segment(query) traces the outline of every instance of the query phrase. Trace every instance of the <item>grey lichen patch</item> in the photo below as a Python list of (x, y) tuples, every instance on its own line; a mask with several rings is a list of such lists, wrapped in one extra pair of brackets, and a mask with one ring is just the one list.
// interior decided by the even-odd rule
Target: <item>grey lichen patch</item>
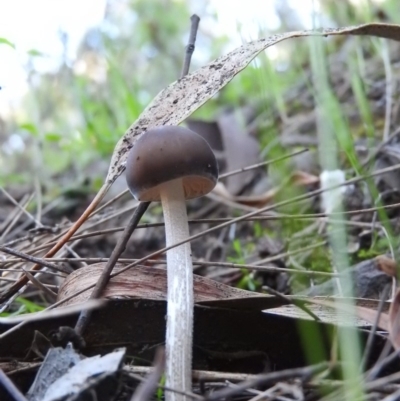
[(286, 39), (305, 36), (356, 35), (371, 35), (400, 41), (400, 26), (387, 24), (366, 24), (361, 26), (332, 29), (325, 29), (318, 32), (312, 31), (298, 31), (275, 35), (248, 43), (239, 47), (226, 55), (220, 57), (196, 71), (174, 82), (159, 93), (142, 113), (138, 120), (133, 123), (118, 142), (114, 150), (106, 181), (111, 184), (124, 171), (127, 153), (141, 134), (149, 128), (162, 125), (178, 125), (212, 97), (228, 83), (241, 71), (262, 51), (269, 47)]

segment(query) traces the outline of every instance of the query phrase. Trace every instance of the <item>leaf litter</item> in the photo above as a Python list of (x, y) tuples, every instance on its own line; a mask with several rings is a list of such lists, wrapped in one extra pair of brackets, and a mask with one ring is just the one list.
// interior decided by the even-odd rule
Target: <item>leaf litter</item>
[[(266, 39), (262, 39), (249, 43), (218, 59), (190, 75), (175, 82), (159, 93), (153, 101), (144, 111), (139, 118), (128, 130), (118, 143), (115, 148), (106, 180), (107, 189), (114, 182), (123, 171), (127, 152), (134, 144), (138, 137), (150, 127), (168, 124), (178, 124), (183, 121), (233, 79), (233, 77), (246, 67), (259, 53), (268, 47), (287, 39), (306, 36), (357, 35), (370, 35), (400, 41), (400, 27), (396, 25), (380, 24), (367, 24), (362, 26), (323, 30), (319, 32), (302, 31), (276, 35)], [(310, 371), (286, 372), (279, 376), (279, 371), (274, 381), (289, 377), (301, 377), (310, 375)], [(393, 306), (391, 314), (391, 323), (394, 328), (394, 317)], [(364, 313), (363, 317), (367, 316), (368, 320), (373, 320), (369, 313)], [(391, 339), (395, 339), (394, 329), (392, 329)], [(397, 296), (396, 301), (391, 305), (397, 305)], [(389, 324), (384, 323), (385, 329)], [(320, 372), (321, 367), (315, 370)], [(387, 320), (386, 314), (383, 320)], [(97, 201), (102, 199), (98, 196)], [(75, 231), (79, 227), (75, 226)]]

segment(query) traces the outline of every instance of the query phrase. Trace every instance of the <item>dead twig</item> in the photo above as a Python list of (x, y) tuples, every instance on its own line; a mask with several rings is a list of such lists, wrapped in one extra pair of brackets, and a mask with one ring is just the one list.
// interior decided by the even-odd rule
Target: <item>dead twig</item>
[(196, 14), (193, 14), (190, 19), (191, 19), (191, 25), (190, 34), (188, 42), (188, 44), (186, 47), (186, 51), (183, 66), (181, 73), (181, 78), (188, 74), (191, 62), (191, 59), (195, 49), (195, 44), (199, 25), (200, 19)]
[(0, 369), (0, 382), (1, 384), (15, 401), (28, 401), (8, 377), (3, 371), (4, 370)]
[[(6, 253), (20, 258), (29, 262), (32, 262), (42, 266), (47, 267), (56, 271), (68, 274), (71, 273), (71, 269), (69, 269), (65, 267), (61, 267), (54, 264), (42, 258), (38, 258), (19, 251), (13, 249), (8, 247), (2, 246), (0, 246), (0, 252)], [(36, 269), (32, 269), (33, 273)], [(9, 261), (4, 261), (5, 264)]]
[[(117, 243), (112, 253), (105, 266), (103, 271), (92, 292), (89, 299), (93, 300), (98, 299), (109, 281), (110, 275), (119, 257), (125, 249), (126, 245), (144, 213), (147, 209), (150, 203), (148, 202), (141, 202), (133, 214), (131, 219)], [(87, 309), (82, 311), (75, 326), (75, 332), (80, 336), (82, 335), (90, 319), (91, 311)]]
[(292, 304), (302, 310), (307, 314), (313, 319), (316, 321), (321, 321), (321, 319), (306, 306), (304, 302), (294, 299), (283, 294), (269, 287), (270, 286), (263, 285), (262, 289), (275, 296), (283, 300), (288, 305)]
[(286, 380), (300, 377), (303, 381), (307, 381), (311, 379), (311, 377), (332, 367), (328, 362), (324, 362), (316, 365), (299, 368), (290, 369), (259, 375), (252, 379), (243, 382), (232, 388), (226, 388), (212, 393), (205, 398), (206, 401), (218, 401), (224, 399), (228, 399), (233, 396), (237, 395), (244, 391), (261, 385), (266, 386), (274, 383), (278, 381)]
[(163, 348), (158, 348), (155, 356), (153, 369), (149, 373), (146, 379), (140, 384), (135, 392), (131, 397), (131, 401), (145, 401), (149, 399), (154, 393), (158, 386), (160, 378), (163, 373), (165, 365), (165, 352)]
[(372, 351), (372, 347), (375, 336), (378, 326), (381, 314), (390, 288), (390, 285), (386, 285), (380, 297), (380, 301), (378, 307), (374, 324), (369, 333), (363, 356), (361, 362), (360, 367), (362, 372), (365, 368), (366, 364)]

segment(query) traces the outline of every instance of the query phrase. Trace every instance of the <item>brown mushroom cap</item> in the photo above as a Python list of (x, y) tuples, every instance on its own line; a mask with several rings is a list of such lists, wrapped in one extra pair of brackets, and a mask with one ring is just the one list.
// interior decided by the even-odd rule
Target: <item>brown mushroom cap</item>
[(141, 201), (160, 201), (160, 185), (181, 177), (186, 199), (200, 197), (210, 192), (216, 185), (218, 178), (218, 165), (214, 154), (207, 142), (199, 135), (187, 128), (175, 126), (162, 126), (148, 130), (138, 139), (128, 155), (126, 167), (126, 179), (130, 191), (135, 198)]

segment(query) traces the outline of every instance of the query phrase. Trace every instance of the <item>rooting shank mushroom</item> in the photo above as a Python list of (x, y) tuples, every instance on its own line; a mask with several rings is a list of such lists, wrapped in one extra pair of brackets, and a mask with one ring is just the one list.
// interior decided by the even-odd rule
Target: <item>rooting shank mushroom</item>
[[(185, 200), (205, 195), (215, 187), (218, 179), (218, 167), (216, 159), (209, 145), (201, 136), (186, 128), (175, 126), (162, 126), (148, 130), (138, 139), (128, 155), (126, 170), (126, 179), (130, 191), (138, 201), (161, 201), (164, 215), (166, 238), (166, 245), (170, 246), (189, 238), (189, 231)], [(168, 283), (167, 298), (166, 361), (166, 386), (183, 391), (191, 391), (192, 347), (193, 325), (193, 272), (190, 242), (167, 250), (167, 279)], [(167, 400), (186, 400), (184, 396), (167, 391)]]

